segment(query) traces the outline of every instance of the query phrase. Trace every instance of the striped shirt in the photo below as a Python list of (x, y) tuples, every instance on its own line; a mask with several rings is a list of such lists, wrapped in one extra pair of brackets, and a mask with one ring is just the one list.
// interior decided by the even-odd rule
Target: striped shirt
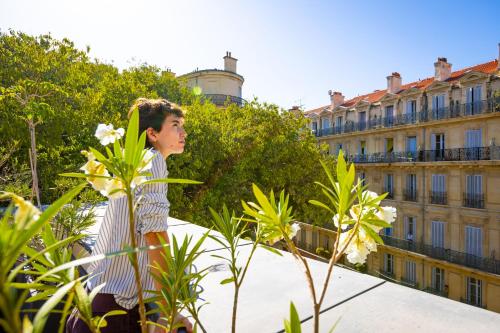
[[(106, 283), (100, 292), (114, 295), (117, 304), (127, 309), (132, 309), (138, 302), (137, 290), (135, 282), (134, 270), (127, 256), (123, 255), (91, 263), (88, 271), (97, 275), (91, 280), (90, 288)], [(167, 198), (167, 183), (156, 183), (139, 186), (135, 192), (135, 197), (138, 201), (135, 213), (135, 227), (137, 246), (142, 247), (147, 246), (144, 235), (150, 232), (160, 232), (168, 230), (167, 219), (170, 205)], [(92, 252), (93, 255), (102, 254), (123, 250), (125, 246), (131, 244), (129, 224), (129, 215), (127, 197), (122, 197), (110, 200), (97, 238), (96, 244)], [(149, 272), (149, 266), (148, 255), (146, 251), (139, 251), (138, 256), (138, 261), (143, 291), (155, 289), (152, 276)], [(152, 150), (155, 154), (153, 158), (150, 179), (166, 178), (168, 174), (165, 160), (159, 152)], [(152, 297), (151, 293), (144, 292), (144, 297)]]

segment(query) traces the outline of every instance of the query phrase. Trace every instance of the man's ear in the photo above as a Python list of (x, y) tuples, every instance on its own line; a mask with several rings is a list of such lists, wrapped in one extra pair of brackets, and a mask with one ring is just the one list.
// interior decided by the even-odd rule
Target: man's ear
[(157, 140), (157, 134), (155, 130), (152, 128), (150, 127), (146, 129), (146, 133), (148, 141), (151, 143), (155, 143)]

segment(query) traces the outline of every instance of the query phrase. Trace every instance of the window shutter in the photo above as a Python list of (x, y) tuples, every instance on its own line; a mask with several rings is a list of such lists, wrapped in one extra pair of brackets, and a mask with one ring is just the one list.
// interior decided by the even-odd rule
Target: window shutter
[(466, 226), (466, 253), (472, 255), (480, 257), (482, 257), (482, 237), (481, 228), (477, 227), (470, 226)]
[(435, 247), (440, 248), (444, 248), (444, 222), (438, 221), (432, 221), (431, 228), (432, 246)]
[(483, 88), (479, 85), (475, 87), (474, 86), (472, 94), (473, 96), (473, 102), (477, 102), (481, 101), (481, 88)]

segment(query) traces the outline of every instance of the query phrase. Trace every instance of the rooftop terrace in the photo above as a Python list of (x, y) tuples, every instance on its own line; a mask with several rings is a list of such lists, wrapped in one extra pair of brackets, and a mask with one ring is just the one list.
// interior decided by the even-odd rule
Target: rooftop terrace
[[(327, 332), (336, 321), (340, 319), (335, 332), (498, 332), (500, 325), (500, 315), (496, 313), (403, 286), (375, 277), (339, 267), (335, 267), (322, 310), (321, 321), (321, 332)], [(303, 274), (291, 254), (282, 251), (283, 257), (259, 248), (254, 255), (247, 276), (240, 292), (237, 327), (237, 332), (283, 332), (283, 319), (289, 317), (289, 303), (293, 300), (303, 324), (302, 331), (309, 332), (313, 331), (312, 304)], [(214, 254), (226, 256), (226, 251), (215, 241), (207, 239), (205, 243), (206, 252), (200, 258), (196, 264), (199, 270), (210, 266), (210, 272), (201, 284), (204, 289), (202, 296), (209, 304), (200, 311), (201, 320), (209, 332), (230, 332), (233, 290), (232, 285), (220, 285), (220, 281), (229, 276), (229, 272), (223, 260), (211, 256)], [(196, 240), (208, 229), (170, 217), (169, 235), (182, 238), (186, 235), (192, 235)], [(327, 264), (308, 258), (316, 284), (321, 283), (326, 274)], [(106, 207), (102, 205), (97, 210), (98, 221), (90, 232), (94, 235), (98, 233), (99, 225)], [(248, 242), (243, 242), (240, 247), (240, 258), (245, 258), (249, 255), (250, 247)]]

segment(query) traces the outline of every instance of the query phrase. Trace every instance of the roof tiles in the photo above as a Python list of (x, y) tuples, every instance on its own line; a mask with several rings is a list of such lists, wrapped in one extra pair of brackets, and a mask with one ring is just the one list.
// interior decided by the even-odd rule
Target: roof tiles
[[(498, 60), (492, 60), (492, 61), (468, 67), (452, 72), (450, 77), (445, 81), (450, 83), (458, 80), (467, 73), (472, 71), (481, 72), (487, 74), (492, 74), (496, 72), (498, 67)], [(376, 90), (371, 93), (355, 97), (344, 102), (341, 106), (346, 107), (351, 107), (360, 101), (364, 100), (370, 103), (378, 102), (387, 92), (386, 88), (382, 90)], [(430, 77), (421, 80), (405, 84), (401, 86), (402, 89), (397, 93), (399, 94), (408, 89), (413, 88), (424, 90), (434, 82), (434, 77)], [(325, 109), (330, 107), (330, 105), (326, 105), (321, 107), (305, 111), (305, 115), (314, 113), (319, 114)]]

